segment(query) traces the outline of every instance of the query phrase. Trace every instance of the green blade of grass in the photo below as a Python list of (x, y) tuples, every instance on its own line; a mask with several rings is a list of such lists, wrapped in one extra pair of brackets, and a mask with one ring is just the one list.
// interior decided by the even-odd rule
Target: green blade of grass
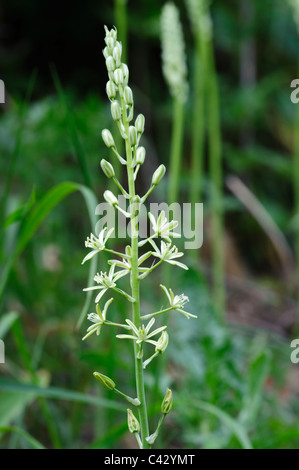
[(81, 143), (75, 123), (72, 115), (70, 112), (67, 102), (66, 95), (64, 91), (55, 66), (51, 63), (50, 68), (52, 76), (59, 98), (64, 108), (68, 127), (72, 144), (77, 158), (80, 169), (81, 169), (84, 180), (86, 186), (92, 189), (92, 181), (89, 170), (86, 157), (85, 152)]
[[(13, 323), (12, 329), (13, 335), (16, 342), (17, 346), (20, 356), (25, 368), (30, 374), (31, 380), (34, 385), (39, 385), (39, 379), (32, 362), (32, 356), (29, 349), (23, 330), (21, 322), (19, 320)], [(38, 397), (38, 401), (46, 424), (48, 429), (51, 440), (53, 444), (54, 448), (61, 448), (62, 446), (59, 434), (57, 429), (57, 425), (55, 422), (49, 409), (48, 403), (46, 401), (44, 397)]]
[[(37, 74), (36, 69), (32, 74), (27, 88), (26, 95), (21, 107), (19, 123), (18, 128), (16, 135), (16, 140), (15, 144), (10, 161), (8, 172), (3, 191), (0, 201), (0, 225), (2, 228), (3, 221), (5, 214), (6, 205), (8, 196), (10, 192), (10, 189), (20, 151), (23, 133), (25, 128), (26, 113), (28, 106), (34, 87), (36, 79)], [(2, 247), (0, 245), (0, 250)], [(1, 237), (2, 239), (2, 232)]]
[[(87, 208), (92, 227), (95, 227), (96, 223), (95, 208), (97, 204), (97, 201), (93, 192), (88, 188), (82, 185), (72, 182), (64, 182), (59, 184), (46, 193), (36, 204), (26, 217), (25, 217), (20, 229), (18, 240), (14, 251), (4, 266), (0, 283), (0, 299), (3, 295), (5, 288), (11, 269), (17, 258), (22, 252), (38, 228), (45, 218), (65, 197), (74, 192), (79, 191), (84, 198)], [(80, 314), (78, 325), (80, 325), (89, 307), (92, 296), (90, 290), (87, 294), (85, 303)], [(96, 256), (90, 266), (88, 280), (91, 281), (96, 272)]]
[(244, 396), (244, 403), (243, 408), (239, 416), (239, 422), (248, 427), (250, 425), (254, 422), (259, 412), (262, 400), (263, 389), (265, 381), (269, 372), (270, 358), (267, 350), (263, 350), (252, 359), (249, 365), (246, 381), (247, 391)]
[(0, 433), (5, 433), (9, 432), (18, 434), (19, 435), (30, 444), (33, 449), (45, 449), (45, 448), (41, 443), (28, 433), (20, 428), (15, 426), (2, 426), (4, 427), (0, 427)]
[(242, 425), (238, 421), (216, 406), (209, 403), (199, 400), (195, 402), (194, 406), (196, 406), (207, 412), (212, 414), (218, 418), (236, 437), (244, 449), (252, 449), (252, 445), (246, 431)]
[(57, 387), (41, 387), (33, 385), (16, 382), (12, 382), (0, 379), (0, 391), (8, 391), (11, 393), (19, 393), (36, 398), (39, 397), (45, 397), (51, 399), (55, 399), (78, 402), (108, 408), (112, 408), (116, 410), (125, 412), (127, 407), (125, 405), (117, 403), (98, 397)]
[(14, 211), (7, 216), (4, 222), (4, 227), (5, 229), (9, 227), (11, 225), (16, 222), (22, 221), (27, 213), (28, 213), (34, 204), (35, 202), (35, 188), (33, 188), (28, 201), (27, 203), (23, 204)]
[(0, 338), (3, 340), (6, 334), (10, 329), (18, 317), (18, 314), (15, 312), (11, 312), (4, 314), (0, 320)]
[(19, 416), (21, 415), (34, 399), (34, 395), (31, 393), (25, 393), (22, 391), (12, 393), (11, 390), (0, 390), (0, 426), (7, 426)]

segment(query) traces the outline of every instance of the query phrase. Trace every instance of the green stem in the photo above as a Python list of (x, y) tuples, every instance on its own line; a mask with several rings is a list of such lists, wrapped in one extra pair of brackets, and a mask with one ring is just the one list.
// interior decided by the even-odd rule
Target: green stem
[(192, 144), (191, 167), (190, 200), (191, 203), (195, 203), (200, 201), (202, 188), (203, 158), (204, 156), (204, 136), (205, 132), (204, 119), (204, 114), (205, 108), (204, 103), (205, 99), (206, 53), (206, 39), (200, 30), (196, 33), (195, 44), (195, 49), (194, 92), (193, 116), (192, 131)]
[(178, 201), (179, 189), (179, 175), (181, 164), (182, 146), (183, 136), (184, 114), (184, 103), (176, 98), (175, 97), (173, 104), (173, 125), (172, 136), (171, 151), (169, 172), (168, 189), (168, 204)]
[[(132, 217), (131, 222), (131, 290), (132, 296), (135, 300), (132, 305), (132, 321), (138, 329), (140, 325), (140, 298), (138, 272), (138, 217)], [(137, 396), (140, 402), (140, 406), (138, 407), (140, 427), (142, 446), (145, 449), (150, 447), (146, 440), (149, 433), (149, 431), (145, 393), (143, 370), (143, 364), (142, 359), (137, 358), (137, 346), (134, 340), (134, 347), (135, 369)], [(135, 195), (134, 169), (130, 167), (132, 163), (132, 149), (127, 138), (126, 140), (127, 173), (129, 193), (131, 200)], [(121, 99), (123, 114), (123, 121), (126, 135), (129, 135), (129, 125), (127, 118), (124, 99), (122, 97)]]
[(127, 29), (127, 7), (126, 9), (127, 0), (115, 0), (114, 4), (115, 18), (116, 25), (118, 33), (118, 37), (122, 44), (122, 62), (127, 63), (127, 34), (128, 36)]
[(147, 274), (143, 277), (141, 278), (144, 279), (148, 275), (164, 261), (162, 260), (161, 260), (155, 264), (150, 268), (148, 270), (145, 274)]
[(174, 309), (172, 308), (174, 307), (171, 307), (164, 309), (160, 311), (159, 311), (149, 314), (142, 316), (141, 317), (142, 320), (149, 319), (160, 314), (167, 312)]
[(224, 240), (223, 217), (223, 210), (222, 201), (223, 197), (222, 190), (222, 153), (219, 108), (219, 96), (217, 78), (215, 68), (213, 46), (211, 40), (209, 43), (209, 75), (208, 98), (208, 116), (209, 138), (209, 158), (211, 190), (211, 209), (212, 231), (212, 270), (216, 311), (220, 318), (223, 318), (225, 307), (225, 281), (224, 258)]
[(105, 248), (104, 251), (108, 253), (114, 254), (120, 257), (124, 258), (129, 259), (129, 256), (123, 253), (119, 252), (109, 249)]

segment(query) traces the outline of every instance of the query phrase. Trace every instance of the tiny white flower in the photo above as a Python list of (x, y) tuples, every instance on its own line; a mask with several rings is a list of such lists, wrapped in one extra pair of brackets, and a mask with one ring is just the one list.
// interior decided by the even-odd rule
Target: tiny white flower
[(185, 311), (184, 308), (185, 303), (189, 302), (189, 298), (183, 294), (179, 295), (174, 295), (174, 294), (171, 288), (167, 289), (164, 285), (160, 284), (160, 287), (163, 289), (167, 296), (170, 305), (173, 309), (178, 311), (185, 315), (189, 320), (190, 317), (195, 318), (197, 318), (197, 316)]
[(109, 271), (109, 272), (108, 276), (106, 272), (97, 273), (94, 278), (94, 281), (100, 285), (85, 288), (84, 291), (96, 290), (100, 290), (100, 291), (95, 300), (97, 304), (107, 290), (111, 288), (114, 289), (116, 288), (116, 284), (115, 281), (122, 277), (122, 273), (115, 273), (114, 275), (115, 265), (112, 265)]
[(154, 232), (154, 236), (163, 238), (170, 243), (170, 237), (180, 237), (180, 234), (172, 231), (178, 226), (178, 221), (174, 221), (168, 222), (168, 220), (165, 215), (165, 211), (162, 210), (156, 220), (154, 216), (149, 212), (149, 216), (152, 226)]
[(106, 318), (107, 310), (109, 306), (113, 300), (113, 298), (110, 298), (105, 304), (103, 311), (101, 311), (99, 306), (97, 303), (96, 308), (97, 313), (91, 313), (87, 315), (88, 320), (92, 322), (93, 324), (87, 330), (87, 334), (81, 339), (84, 340), (88, 337), (95, 332), (98, 336), (99, 335), (101, 330), (102, 325), (106, 322)]
[(132, 339), (136, 341), (136, 344), (141, 344), (145, 342), (151, 343), (152, 344), (156, 346), (157, 342), (153, 340), (149, 339), (151, 338), (167, 328), (167, 326), (162, 326), (151, 332), (150, 331), (151, 328), (155, 322), (155, 319), (151, 319), (147, 325), (146, 328), (143, 324), (141, 327), (137, 328), (131, 320), (127, 319), (126, 318), (126, 322), (130, 327), (133, 333), (132, 335), (121, 334), (116, 336), (117, 338), (126, 339)]
[(105, 249), (105, 246), (107, 241), (110, 237), (113, 231), (114, 231), (114, 227), (110, 229), (106, 235), (107, 230), (108, 230), (106, 226), (100, 233), (98, 237), (97, 237), (91, 233), (90, 235), (85, 242), (85, 246), (92, 249), (92, 251), (87, 254), (83, 260), (82, 263), (83, 264), (94, 256), (99, 252)]
[(171, 243), (166, 244), (164, 241), (161, 241), (161, 246), (160, 251), (157, 246), (153, 240), (149, 240), (153, 247), (154, 247), (155, 251), (152, 252), (152, 255), (159, 258), (163, 261), (165, 261), (169, 263), (169, 264), (176, 265), (188, 271), (188, 267), (184, 264), (180, 262), (174, 260), (184, 255), (184, 253), (180, 252), (178, 252), (178, 248), (175, 245), (171, 246)]

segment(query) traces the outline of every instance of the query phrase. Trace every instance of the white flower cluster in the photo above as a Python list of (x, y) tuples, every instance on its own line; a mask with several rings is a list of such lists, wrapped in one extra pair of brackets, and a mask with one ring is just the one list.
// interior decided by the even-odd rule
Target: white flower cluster
[(186, 5), (189, 18), (190, 18), (190, 22), (192, 26), (193, 32), (195, 36), (200, 33), (201, 33), (206, 40), (210, 40), (212, 35), (212, 24), (210, 16), (208, 7), (211, 0), (185, 0)]
[(162, 52), (162, 66), (165, 79), (168, 84), (172, 96), (182, 102), (186, 102), (188, 94), (187, 71), (185, 52), (185, 48), (182, 27), (179, 18), (178, 8), (172, 3), (169, 2), (164, 5), (161, 17), (161, 30)]

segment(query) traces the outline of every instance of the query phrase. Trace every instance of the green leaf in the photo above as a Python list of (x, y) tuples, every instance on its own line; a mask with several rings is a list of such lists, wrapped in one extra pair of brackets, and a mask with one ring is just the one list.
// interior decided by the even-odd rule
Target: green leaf
[(26, 393), (22, 391), (16, 391), (13, 393), (9, 390), (3, 390), (0, 394), (0, 426), (5, 426), (16, 419), (34, 399), (35, 397), (32, 392)]
[(263, 386), (269, 371), (270, 360), (269, 353), (265, 350), (263, 350), (251, 360), (248, 370), (246, 383), (247, 387), (247, 392), (244, 397), (244, 405), (239, 417), (239, 421), (247, 425), (251, 424), (257, 416), (262, 399)]
[(32, 448), (37, 449), (45, 449), (45, 447), (38, 441), (35, 438), (25, 431), (18, 427), (12, 426), (1, 426), (0, 429), (0, 433), (4, 433), (9, 432), (15, 433), (19, 435), (24, 439), (30, 444)]
[(0, 320), (0, 338), (3, 340), (6, 334), (10, 329), (13, 324), (18, 317), (18, 314), (15, 312), (10, 312), (5, 314), (4, 314)]
[[(93, 405), (94, 405), (126, 412), (126, 408), (124, 405), (116, 403), (112, 401), (78, 392), (56, 387), (41, 387), (30, 384), (26, 384), (18, 382), (11, 382), (0, 379), (0, 391), (7, 392), (10, 394), (20, 394), (24, 396), (29, 396), (30, 398), (45, 397), (51, 399), (59, 399), (69, 401), (73, 401)], [(2, 404), (2, 397), (0, 400), (0, 404)], [(0, 410), (0, 418), (1, 416), (1, 408)]]
[(35, 188), (33, 188), (29, 199), (27, 203), (23, 204), (14, 211), (7, 216), (4, 223), (4, 228), (7, 228), (14, 223), (20, 221), (24, 218), (31, 208), (35, 202)]
[[(77, 191), (81, 192), (86, 204), (92, 228), (96, 225), (95, 209), (97, 202), (95, 195), (90, 189), (82, 185), (72, 182), (63, 182), (48, 191), (34, 207), (26, 217), (20, 229), (18, 240), (13, 253), (7, 261), (3, 269), (0, 281), (0, 298), (3, 296), (6, 284), (13, 265), (17, 258), (22, 252), (40, 225), (49, 213), (67, 196), (72, 193)], [(79, 318), (77, 327), (80, 325), (89, 307), (92, 296), (92, 292), (88, 291), (86, 295), (86, 300)], [(96, 271), (96, 255), (90, 264), (88, 280), (91, 283)]]
[(66, 95), (64, 91), (55, 66), (52, 63), (50, 67), (51, 71), (53, 80), (60, 100), (64, 108), (65, 112), (70, 135), (71, 140), (78, 162), (80, 168), (84, 178), (85, 185), (90, 188), (92, 188), (91, 176), (89, 171), (85, 152), (81, 143), (72, 113), (70, 111), (67, 102)]
[(234, 434), (239, 441), (241, 445), (244, 449), (252, 449), (252, 445), (249, 438), (245, 428), (238, 421), (216, 406), (209, 403), (204, 402), (198, 399), (194, 405), (212, 414), (218, 418), (224, 425), (228, 427), (230, 431)]

